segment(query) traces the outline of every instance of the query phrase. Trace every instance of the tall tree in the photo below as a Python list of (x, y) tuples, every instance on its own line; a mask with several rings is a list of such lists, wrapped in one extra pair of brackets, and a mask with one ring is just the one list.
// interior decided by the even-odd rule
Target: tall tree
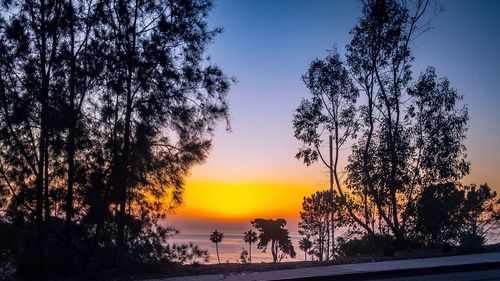
[(57, 113), (62, 117), (58, 127), (59, 131), (59, 138), (65, 138), (63, 147), (65, 166), (61, 167), (61, 174), (65, 172), (66, 190), (64, 206), (65, 212), (65, 223), (64, 234), (66, 241), (67, 261), (72, 263), (73, 231), (74, 226), (75, 206), (82, 205), (81, 201), (75, 203), (75, 186), (83, 184), (85, 176), (83, 171), (84, 167), (85, 148), (91, 141), (85, 135), (89, 134), (91, 126), (88, 121), (89, 114), (85, 110), (89, 100), (88, 96), (95, 93), (98, 89), (99, 81), (102, 77), (104, 61), (103, 54), (100, 49), (104, 44), (94, 32), (102, 19), (101, 11), (103, 6), (103, 1), (86, 1), (70, 0), (64, 3), (63, 24), (67, 31), (67, 35), (61, 41), (61, 58), (64, 62), (62, 69), (64, 73), (63, 78), (66, 86), (59, 95), (56, 108)]
[(257, 240), (257, 233), (252, 230), (247, 230), (249, 231), (244, 232), (244, 236), (243, 238), (244, 242), (249, 244), (249, 261), (251, 264), (252, 258), (251, 253), (252, 243), (255, 243)]
[(270, 244), (271, 251), (274, 263), (279, 262), (287, 256), (291, 256), (290, 257), (295, 259), (296, 253), (290, 238), (288, 229), (284, 228), (286, 224), (286, 220), (282, 219), (263, 219), (259, 218), (252, 221), (252, 225), (259, 231), (258, 239), (259, 237), (258, 249), (262, 249), (264, 253)]
[(207, 13), (213, 6), (212, 1), (166, 1), (139, 0), (131, 2), (125, 1), (106, 2), (104, 9), (105, 21), (101, 31), (107, 40), (109, 53), (107, 57), (105, 84), (106, 90), (100, 98), (99, 116), (102, 132), (109, 136), (106, 140), (110, 164), (109, 183), (112, 193), (112, 201), (117, 207), (117, 243), (121, 252), (127, 249), (126, 225), (131, 212), (141, 211), (138, 202), (154, 198), (158, 201), (166, 197), (174, 205), (180, 203), (184, 177), (192, 166), (204, 161), (210, 148), (210, 138), (217, 121), (227, 119), (228, 111), (226, 96), (231, 82), (218, 67), (205, 61), (203, 55), (208, 44), (222, 29), (209, 29), (206, 22)]
[[(296, 110), (293, 119), (293, 124), (295, 131), (295, 137), (304, 145), (296, 155), (296, 159), (303, 159), (304, 163), (308, 166), (317, 161), (322, 163), (330, 170), (330, 195), (333, 195), (334, 184), (342, 202), (347, 202), (347, 197), (344, 193), (339, 173), (339, 153), (348, 140), (355, 136), (357, 128), (356, 111), (355, 105), (359, 94), (337, 51), (332, 49), (324, 60), (316, 59), (311, 62), (309, 69), (302, 79), (311, 94), (310, 99), (304, 99)], [(324, 224), (326, 228), (332, 228), (332, 243), (331, 252), (334, 252), (334, 229), (333, 213), (331, 213)], [(350, 204), (345, 204), (352, 216), (361, 224), (364, 224), (354, 213)], [(328, 148), (328, 159), (324, 150), (325, 144)], [(329, 201), (334, 204), (332, 196)], [(326, 241), (331, 241), (329, 236)], [(326, 252), (330, 250), (327, 246)]]
[(213, 6), (213, 1), (120, 1), (81, 0), (41, 1), (4, 2), (5, 13), (0, 14), (0, 144), (0, 207), (6, 221), (19, 222), (16, 226), (29, 244), (19, 249), (27, 249), (18, 255), (39, 262), (39, 269), (30, 272), (42, 272), (46, 260), (54, 258), (60, 262), (59, 249), (68, 254), (63, 267), (54, 262), (54, 268), (70, 268), (66, 262), (90, 263), (111, 266), (103, 261), (103, 249), (115, 257), (114, 265), (131, 260), (162, 260), (166, 255), (165, 240), (175, 231), (158, 225), (168, 210), (181, 203), (184, 180), (191, 167), (204, 161), (208, 154), (215, 126), (229, 117), (226, 97), (232, 82), (219, 68), (204, 57), (208, 46), (222, 28), (208, 28), (206, 19)]
[[(333, 139), (343, 140), (342, 136), (355, 138), (346, 169), (345, 193), (336, 171), (332, 172), (341, 199), (352, 219), (370, 235), (375, 234), (375, 221), (378, 216), (379, 231), (383, 231), (383, 224), (396, 238), (397, 244), (401, 246), (405, 239), (409, 216), (418, 195), (424, 186), (458, 180), (469, 172), (469, 164), (466, 160), (464, 142), (468, 118), (467, 109), (458, 105), (462, 97), (452, 88), (447, 78), (437, 78), (434, 68), (429, 68), (412, 84), (411, 64), (414, 58), (410, 47), (415, 38), (428, 29), (430, 20), (440, 12), (440, 6), (428, 0), (409, 3), (396, 0), (372, 0), (363, 2), (362, 16), (351, 32), (353, 38), (346, 48), (347, 65), (350, 73), (342, 84), (342, 75), (310, 75), (305, 77), (320, 77), (325, 79), (310, 79), (308, 86), (312, 92), (327, 93), (330, 88), (341, 89), (333, 93), (343, 93), (351, 97), (345, 107), (325, 106), (327, 114), (321, 114), (326, 98), (303, 102), (294, 117), (295, 136), (307, 145), (296, 155), (308, 164), (320, 159), (328, 168), (328, 164), (321, 152), (319, 138), (322, 126), (327, 131), (343, 128), (345, 132), (355, 132), (347, 128), (358, 128), (357, 134), (332, 135)], [(345, 108), (349, 114), (338, 116), (348, 116), (343, 127), (337, 122), (334, 113)], [(312, 73), (328, 73), (343, 69), (340, 63), (326, 65), (326, 69)], [(359, 105), (355, 110), (357, 92), (365, 94)], [(363, 206), (363, 213), (353, 207), (360, 202)], [(354, 116), (359, 116), (359, 127), (352, 121)], [(349, 77), (353, 78), (355, 85), (351, 84)], [(359, 197), (353, 200), (349, 197)]]
[(219, 256), (218, 245), (222, 240), (224, 237), (223, 233), (220, 232), (216, 230), (215, 231), (211, 233), (210, 237), (210, 241), (215, 244), (216, 248), (216, 252), (219, 265), (220, 264), (220, 260)]
[[(411, 85), (411, 63), (413, 59), (410, 43), (427, 28), (430, 8), (434, 7), (430, 1), (417, 1), (414, 7), (407, 6), (407, 3), (393, 0), (375, 0), (365, 2), (362, 17), (351, 32), (353, 38), (347, 48), (348, 63), (360, 89), (366, 95), (366, 104), (361, 109), (362, 131), (349, 159), (348, 171), (349, 187), (368, 195), (376, 207), (377, 214), (395, 236), (399, 245), (405, 239), (408, 213), (411, 205), (422, 186), (450, 180), (456, 180), (468, 172), (468, 168), (462, 143), (465, 135), (467, 116), (467, 109), (456, 109), (456, 103), (462, 98), (449, 85), (446, 79), (438, 82), (432, 69), (428, 70), (415, 85)], [(432, 154), (441, 156), (434, 158), (446, 173), (441, 173), (430, 164)], [(434, 141), (438, 139), (447, 141), (447, 145), (440, 145)], [(437, 13), (430, 13), (431, 18)], [(437, 120), (443, 121), (438, 126)]]
[(46, 1), (42, 0), (38, 2), (22, 1), (20, 3), (7, 1), (3, 6), (11, 13), (1, 13), (1, 30), (0, 87), (3, 117), (1, 122), (2, 138), (2, 172), (4, 183), (9, 186), (14, 198), (11, 207), (15, 208), (16, 203), (24, 206), (32, 213), (35, 223), (36, 244), (32, 245), (38, 272), (44, 274), (45, 266), (47, 222), (51, 216), (49, 188), (52, 165), (50, 158), (50, 143), (52, 139), (52, 123), (53, 91), (58, 89), (60, 83), (58, 72), (61, 65), (58, 55), (61, 35), (63, 31), (60, 24), (62, 16), (63, 1)]

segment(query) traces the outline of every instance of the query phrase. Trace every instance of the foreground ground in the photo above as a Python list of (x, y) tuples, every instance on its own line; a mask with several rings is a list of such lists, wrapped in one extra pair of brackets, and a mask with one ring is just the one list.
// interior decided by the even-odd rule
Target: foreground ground
[[(448, 280), (457, 280), (452, 278), (459, 276), (458, 280), (462, 280), (462, 275), (452, 275), (458, 272), (477, 272), (475, 273), (468, 273), (469, 280), (500, 280), (500, 275), (498, 270), (490, 271), (492, 269), (496, 269), (500, 268), (500, 252), (491, 253), (431, 258), (360, 263), (310, 267), (281, 270), (274, 270), (258, 272), (247, 271), (224, 274), (210, 274), (194, 276), (148, 279), (158, 281), (192, 281), (196, 280), (215, 281), (223, 280), (228, 281), (275, 280), (386, 280), (383, 278), (397, 278), (394, 280), (408, 280), (408, 278), (418, 278), (412, 280), (425, 280), (435, 278), (441, 281), (440, 277), (449, 278)], [(440, 274), (453, 274), (448, 276)]]

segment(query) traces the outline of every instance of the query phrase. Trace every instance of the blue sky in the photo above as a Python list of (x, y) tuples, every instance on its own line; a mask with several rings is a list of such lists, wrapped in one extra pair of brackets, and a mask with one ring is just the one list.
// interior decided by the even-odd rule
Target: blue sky
[[(217, 37), (209, 52), (214, 62), (222, 66), (226, 72), (236, 77), (239, 81), (233, 88), (230, 99), (231, 103), (233, 132), (229, 135), (221, 130), (217, 133), (214, 142), (214, 150), (207, 164), (216, 163), (223, 169), (237, 170), (239, 161), (260, 165), (266, 168), (275, 167), (279, 174), (280, 167), (293, 170), (294, 153), (299, 146), (292, 135), (291, 117), (300, 100), (308, 94), (300, 78), (301, 74), (305, 72), (311, 60), (326, 56), (326, 50), (336, 46), (342, 54), (350, 38), (349, 32), (361, 14), (359, 1), (321, 1), (317, 0), (299, 1), (270, 0), (266, 1), (219, 0), (210, 16), (210, 24), (224, 27), (224, 33)], [(500, 166), (500, 78), (500, 1), (440, 1), (445, 10), (432, 22), (432, 30), (420, 36), (412, 46), (415, 56), (414, 73), (422, 72), (428, 65), (436, 66), (439, 76), (447, 76), (451, 81), (452, 86), (465, 96), (464, 102), (468, 105), (471, 119), (467, 145), (472, 166), (472, 175), (466, 179), (498, 185), (500, 181), (497, 171)], [(226, 149), (233, 153), (222, 153)], [(255, 155), (261, 155), (261, 159), (256, 159)]]
[[(327, 172), (319, 165), (307, 167), (293, 157), (300, 146), (293, 136), (292, 114), (302, 98), (308, 97), (308, 93), (300, 78), (313, 59), (325, 57), (328, 49), (336, 46), (342, 55), (350, 38), (349, 32), (361, 15), (361, 3), (357, 1), (283, 0), (218, 0), (210, 16), (210, 26), (223, 26), (224, 32), (217, 37), (208, 52), (213, 62), (219, 65), (230, 75), (239, 79), (230, 94), (233, 132), (225, 133), (223, 125), (215, 134), (212, 151), (206, 163), (193, 169), (186, 187), (185, 205), (178, 212), (182, 218), (183, 210), (193, 208), (195, 201), (210, 202), (211, 198), (195, 198), (197, 193), (210, 183), (211, 188), (224, 181), (226, 185), (224, 192), (229, 192), (240, 183), (245, 183), (245, 190), (252, 190), (282, 199), (283, 194), (270, 194), (270, 185), (287, 184), (307, 187), (303, 189), (290, 190), (289, 196), (297, 197), (290, 208), (298, 210), (303, 196), (324, 188), (328, 182)], [(449, 77), (452, 86), (465, 96), (464, 103), (468, 105), (470, 117), (468, 137), (466, 144), (472, 167), (471, 174), (462, 181), (467, 184), (488, 182), (493, 189), (500, 191), (500, 84), (500, 1), (440, 1), (445, 10), (432, 23), (433, 29), (419, 37), (412, 46), (415, 57), (414, 67), (415, 77), (429, 65), (435, 66), (439, 75)], [(348, 150), (340, 158), (346, 160)], [(247, 186), (256, 185), (255, 190)]]

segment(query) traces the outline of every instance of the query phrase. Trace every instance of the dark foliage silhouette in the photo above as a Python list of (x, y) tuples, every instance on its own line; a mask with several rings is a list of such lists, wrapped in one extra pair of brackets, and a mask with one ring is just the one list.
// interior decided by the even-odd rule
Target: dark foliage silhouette
[(210, 237), (210, 241), (215, 244), (216, 248), (216, 252), (218, 261), (218, 263), (220, 263), (219, 252), (218, 248), (218, 244), (221, 242), (224, 237), (223, 233), (220, 232), (216, 230), (215, 231), (211, 233)]
[(421, 240), (425, 242), (428, 246), (440, 246), (450, 244), (456, 241), (462, 224), (461, 217), (461, 206), (463, 202), (464, 194), (463, 190), (459, 190), (453, 183), (448, 183), (444, 184), (432, 185), (425, 188), (418, 199), (416, 206), (416, 226), (417, 230), (422, 236)]
[[(334, 184), (339, 186), (340, 182), (338, 165), (339, 161), (339, 153), (342, 148), (351, 137), (355, 136), (358, 125), (355, 114), (355, 103), (359, 94), (336, 50), (334, 50), (323, 60), (316, 59), (312, 62), (306, 74), (301, 77), (313, 97), (302, 100), (294, 115), (293, 124), (295, 131), (295, 136), (304, 145), (296, 155), (296, 159), (302, 159), (306, 165), (310, 165), (314, 162), (320, 161), (330, 170), (330, 196), (333, 196)], [(335, 230), (334, 205), (338, 200), (347, 201), (342, 189), (337, 189), (341, 196), (337, 198), (331, 198), (326, 201), (333, 205), (323, 209), (326, 211), (324, 221), (326, 249), (322, 245), (317, 254), (323, 260), (323, 251), (327, 260), (334, 256), (335, 248)], [(324, 143), (328, 143), (329, 149), (329, 161), (322, 150)], [(343, 204), (351, 214), (353, 218), (358, 219), (353, 213), (351, 204)]]
[[(110, 268), (124, 268), (131, 263), (151, 263), (164, 262), (184, 251), (177, 247), (175, 255), (165, 242), (176, 230), (160, 226), (158, 222), (165, 217), (167, 211), (181, 203), (185, 177), (193, 166), (202, 163), (208, 155), (215, 126), (219, 121), (227, 121), (229, 115), (226, 98), (232, 81), (220, 68), (205, 59), (208, 44), (221, 32), (221, 28), (209, 28), (206, 21), (213, 1), (77, 1), (40, 1), (3, 2), (4, 13), (0, 15), (0, 159), (0, 179), (1, 223), (9, 224), (13, 236), (20, 237), (20, 244), (9, 250), (9, 259), (16, 262), (19, 275), (35, 273), (42, 278), (47, 274), (70, 274)], [(199, 249), (192, 248), (195, 256)]]
[(258, 239), (259, 237), (258, 249), (262, 249), (264, 253), (270, 246), (274, 263), (282, 261), (282, 259), (288, 256), (295, 258), (296, 254), (287, 229), (283, 228), (286, 226), (286, 220), (282, 219), (263, 219), (259, 218), (252, 221), (252, 225), (259, 231)]
[[(470, 171), (464, 144), (469, 117), (467, 107), (460, 104), (463, 97), (451, 87), (449, 79), (438, 77), (435, 68), (429, 67), (415, 80), (412, 70), (413, 57), (411, 47), (415, 39), (427, 30), (432, 19), (441, 11), (441, 7), (433, 1), (421, 1), (374, 0), (363, 2), (362, 16), (351, 31), (352, 39), (346, 47), (346, 58), (344, 63), (336, 51), (330, 51), (326, 59), (313, 61), (303, 79), (312, 97), (301, 102), (293, 117), (295, 136), (303, 145), (296, 156), (307, 165), (320, 160), (330, 171), (330, 189), (337, 190), (338, 198), (328, 200), (342, 206), (356, 227), (362, 228), (357, 238), (367, 235), (373, 238), (389, 235), (395, 238), (396, 249), (401, 249), (417, 236), (415, 223), (420, 219), (415, 211), (417, 201), (428, 186), (457, 182)], [(329, 227), (328, 218), (323, 212), (315, 212), (306, 203), (303, 214), (310, 213), (309, 219), (302, 222), (307, 230), (317, 229), (310, 234), (313, 241), (329, 240), (328, 236), (313, 238)], [(351, 143), (344, 179), (339, 178), (343, 169), (337, 166), (342, 146), (347, 142)], [(314, 246), (321, 255), (325, 252), (324, 247)], [(329, 152), (329, 160), (324, 156)], [(332, 243), (333, 252), (336, 246)], [(327, 153), (323, 150), (327, 146)]]
[(299, 240), (299, 247), (303, 252), (304, 250), (304, 261), (307, 261), (307, 255), (309, 251), (312, 247), (312, 242), (306, 237), (304, 237)]
[[(319, 191), (308, 197), (304, 197), (302, 204), (302, 210), (300, 213), (299, 230), (299, 234), (305, 237), (312, 242), (311, 252), (320, 261), (329, 259), (334, 257), (336, 249), (334, 241), (335, 237), (334, 230), (343, 227), (352, 225), (352, 221), (349, 216), (345, 207), (339, 203), (340, 199), (336, 192), (324, 191)], [(329, 247), (331, 241), (332, 248)], [(332, 198), (334, 198), (332, 203)]]
[(415, 225), (415, 229), (420, 241), (431, 247), (445, 247), (458, 244), (464, 248), (469, 249), (479, 248), (484, 244), (487, 232), (498, 227), (499, 222), (500, 204), (495, 192), (491, 191), (487, 184), (481, 185), (478, 189), (475, 185), (467, 186), (461, 186), (454, 183), (445, 183), (426, 187), (421, 194), (416, 204)]
[(248, 243), (249, 247), (249, 258), (248, 260), (251, 264), (252, 260), (252, 257), (251, 252), (252, 244), (256, 242), (257, 240), (257, 233), (252, 230), (247, 230), (249, 231), (244, 232), (244, 236), (243, 239), (245, 243)]

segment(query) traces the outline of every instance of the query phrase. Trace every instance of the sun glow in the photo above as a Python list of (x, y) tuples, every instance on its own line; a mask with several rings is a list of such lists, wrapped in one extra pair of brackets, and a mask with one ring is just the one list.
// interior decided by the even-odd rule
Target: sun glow
[(275, 183), (253, 182), (219, 182), (197, 181), (188, 181), (184, 196), (184, 205), (177, 210), (176, 214), (184, 217), (231, 220), (250, 219), (258, 217), (294, 217), (298, 216), (301, 206), (302, 199), (304, 195), (309, 195), (313, 189), (301, 186), (291, 184)]

